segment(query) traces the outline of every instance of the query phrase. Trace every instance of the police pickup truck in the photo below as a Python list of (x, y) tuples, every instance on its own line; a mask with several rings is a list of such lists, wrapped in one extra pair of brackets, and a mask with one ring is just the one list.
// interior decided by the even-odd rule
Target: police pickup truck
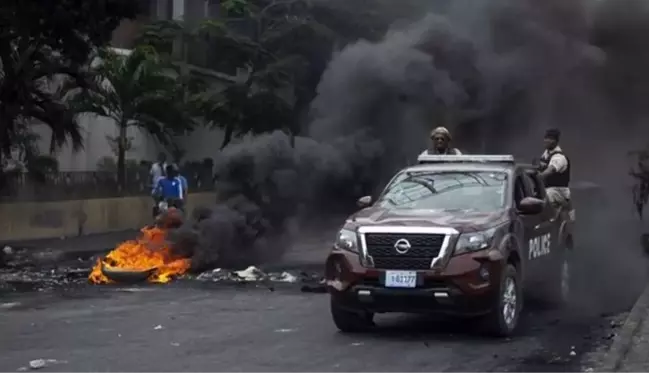
[(523, 296), (532, 294), (559, 304), (566, 302), (570, 295), (570, 252), (573, 246), (571, 223), (565, 214), (557, 211), (546, 202), (544, 185), (533, 165), (517, 164), (511, 155), (422, 155), (418, 157), (419, 164), (405, 168), (395, 175), (376, 199), (369, 196), (359, 199), (360, 210), (346, 220), (326, 261), (326, 281), (331, 300), (331, 313), (335, 324), (342, 332), (359, 332), (374, 327), (373, 317), (375, 313), (397, 312), (416, 313), (436, 313), (456, 316), (481, 318), (488, 331), (497, 336), (509, 336), (515, 331), (523, 305)]

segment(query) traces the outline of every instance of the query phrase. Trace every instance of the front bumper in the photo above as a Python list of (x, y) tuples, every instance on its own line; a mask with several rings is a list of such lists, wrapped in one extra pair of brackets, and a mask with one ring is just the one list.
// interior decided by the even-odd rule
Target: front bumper
[(364, 310), (377, 313), (390, 312), (423, 313), (435, 313), (462, 316), (474, 316), (487, 313), (496, 305), (498, 285), (501, 272), (504, 268), (504, 261), (495, 249), (457, 256), (450, 259), (444, 270), (417, 271), (417, 284), (415, 288), (391, 288), (385, 286), (386, 270), (362, 267), (358, 254), (334, 249), (327, 259), (325, 275), (328, 289), (335, 302), (343, 308)]

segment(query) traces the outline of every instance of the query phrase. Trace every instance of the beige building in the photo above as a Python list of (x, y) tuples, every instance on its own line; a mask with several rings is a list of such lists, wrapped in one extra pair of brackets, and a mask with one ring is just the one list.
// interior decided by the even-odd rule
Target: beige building
[[(113, 34), (112, 46), (119, 52), (127, 54), (132, 47), (142, 24), (153, 19), (177, 19), (189, 22), (197, 22), (205, 18), (218, 14), (218, 0), (149, 0), (150, 11), (135, 20), (124, 20)], [(61, 171), (89, 171), (96, 170), (97, 164), (103, 157), (113, 156), (107, 137), (117, 135), (117, 129), (112, 119), (87, 115), (81, 121), (85, 142), (85, 149), (74, 154), (68, 146), (57, 150), (56, 154)], [(193, 134), (177, 139), (178, 143), (186, 152), (184, 161), (201, 160), (206, 157), (216, 158), (223, 136), (221, 130), (199, 128)], [(128, 135), (132, 138), (133, 148), (127, 154), (127, 159), (153, 161), (159, 151), (163, 150), (151, 136), (144, 132), (136, 129), (131, 129)], [(192, 66), (193, 71), (210, 78), (217, 84), (233, 77), (204, 68), (211, 65), (210, 56), (200, 45), (188, 47), (187, 59), (189, 63), (203, 67)], [(45, 154), (49, 152), (50, 130), (43, 126), (36, 130), (41, 137), (39, 145), (41, 152)]]

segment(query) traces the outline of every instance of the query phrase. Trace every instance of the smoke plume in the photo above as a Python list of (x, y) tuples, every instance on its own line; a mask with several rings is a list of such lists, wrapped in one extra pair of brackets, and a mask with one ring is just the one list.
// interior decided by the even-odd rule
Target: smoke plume
[(598, 184), (597, 195), (606, 202), (589, 212), (593, 202), (576, 207), (583, 218), (577, 239), (585, 264), (610, 281), (609, 291), (631, 279), (618, 275), (641, 276), (637, 263), (638, 228), (631, 213), (626, 177), (626, 151), (645, 145), (639, 140), (649, 132), (644, 124), (648, 106), (644, 103), (649, 94), (649, 14), (646, 1), (622, 0), (599, 1), (563, 0), (456, 0), (443, 9), (420, 8), (412, 22), (399, 21), (379, 42), (358, 41), (335, 53), (323, 74), (313, 106), (307, 136), (292, 139), (280, 132), (251, 138), (232, 146), (218, 156), (218, 204), (203, 210), (181, 230), (181, 242), (193, 253), (196, 269), (222, 262), (278, 257), (300, 231), (301, 222), (317, 219), (380, 187), (397, 169), (411, 162), (427, 144), (428, 133), (433, 126), (446, 125), (454, 134), (455, 145), (469, 152), (509, 153), (528, 159), (540, 155), (542, 134), (548, 126), (562, 129), (562, 144), (573, 164), (573, 179), (589, 180)]

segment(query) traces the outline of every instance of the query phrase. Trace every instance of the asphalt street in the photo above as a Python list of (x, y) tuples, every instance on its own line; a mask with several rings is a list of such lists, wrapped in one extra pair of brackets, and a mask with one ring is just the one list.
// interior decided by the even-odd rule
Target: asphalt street
[[(378, 329), (368, 334), (351, 336), (339, 333), (330, 319), (327, 294), (301, 293), (299, 284), (279, 286), (272, 292), (266, 286), (238, 285), (187, 280), (165, 285), (146, 285), (139, 287), (93, 286), (82, 282), (50, 281), (62, 268), (43, 267), (34, 282), (47, 285), (40, 289), (31, 282), (5, 282), (9, 287), (0, 287), (0, 371), (29, 370), (30, 363), (43, 371), (545, 371), (577, 371), (592, 368), (593, 351), (604, 351), (646, 282), (646, 262), (637, 246), (634, 228), (621, 219), (616, 223), (607, 222), (607, 229), (590, 230), (580, 234), (579, 250), (575, 252), (576, 285), (571, 308), (562, 310), (546, 309), (527, 300), (517, 336), (503, 341), (482, 336), (473, 323), (404, 315), (379, 315)], [(321, 268), (326, 251), (323, 237), (317, 237), (310, 241), (302, 242), (277, 263), (278, 268), (292, 262), (295, 270)], [(88, 267), (93, 263), (82, 261), (75, 264)], [(627, 237), (630, 242), (623, 242), (618, 237)], [(615, 237), (608, 235), (612, 231), (619, 233)]]
[(130, 288), (86, 286), (43, 293), (17, 293), (3, 295), (0, 310), (0, 371), (25, 370), (33, 360), (43, 359), (43, 371), (554, 371), (580, 370), (581, 356), (607, 340), (612, 318), (594, 314), (586, 316), (577, 309), (567, 313), (533, 308), (524, 315), (519, 336), (506, 340), (495, 340), (479, 335), (471, 323), (432, 319), (424, 317), (394, 315), (378, 317), (379, 330), (369, 334), (350, 336), (339, 333), (330, 320), (327, 294), (301, 293), (298, 287), (283, 288), (272, 292), (263, 287), (184, 284), (149, 286)]

